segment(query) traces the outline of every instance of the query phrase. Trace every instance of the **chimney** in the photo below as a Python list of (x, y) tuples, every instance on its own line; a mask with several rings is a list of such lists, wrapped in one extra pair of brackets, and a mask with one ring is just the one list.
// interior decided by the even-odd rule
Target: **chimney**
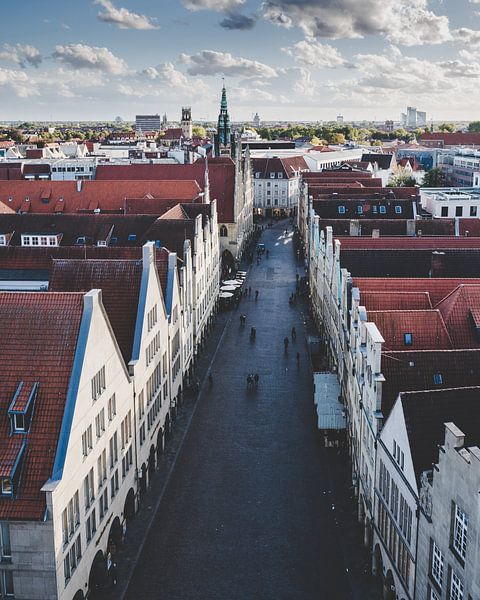
[(145, 243), (142, 249), (142, 260), (144, 268), (148, 267), (152, 262), (153, 264), (155, 257), (155, 245), (153, 241), (148, 241), (150, 242)]
[(415, 236), (416, 224), (414, 219), (408, 219), (406, 223), (406, 235), (409, 236)]
[(373, 229), (372, 232), (372, 238), (378, 239), (379, 237), (380, 239), (380, 229)]
[(440, 277), (444, 276), (445, 266), (445, 252), (433, 251), (431, 259), (431, 277)]
[(357, 220), (351, 219), (350, 222), (350, 228), (349, 235), (353, 237), (356, 237), (361, 236), (361, 225), (359, 221)]

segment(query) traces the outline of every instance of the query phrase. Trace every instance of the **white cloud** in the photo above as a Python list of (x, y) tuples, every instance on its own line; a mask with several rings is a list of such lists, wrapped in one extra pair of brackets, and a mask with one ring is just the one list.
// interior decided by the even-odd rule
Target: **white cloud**
[(16, 70), (0, 68), (0, 87), (10, 87), (16, 96), (23, 98), (39, 95), (39, 90), (29, 79), (25, 72)]
[(452, 32), (454, 40), (459, 43), (469, 46), (480, 46), (480, 31), (467, 28), (459, 28)]
[(346, 66), (347, 62), (342, 56), (338, 50), (330, 45), (317, 42), (315, 38), (308, 37), (304, 40), (298, 42), (292, 46), (281, 49), (292, 57), (297, 63), (318, 68), (332, 68)]
[(211, 76), (220, 75), (248, 77), (260, 77), (273, 78), (278, 76), (277, 71), (271, 67), (261, 62), (239, 57), (234, 57), (229, 53), (219, 52), (211, 50), (203, 50), (194, 55), (180, 54), (180, 61), (188, 65), (187, 70), (190, 75), (202, 75)]
[(396, 43), (405, 45), (430, 44), (438, 44), (451, 39), (448, 17), (441, 15), (437, 15), (428, 9), (429, 0), (364, 0), (360, 2), (353, 0), (266, 0), (261, 4), (264, 17), (277, 25), (289, 28), (295, 26), (301, 28), (307, 37), (336, 39), (345, 38), (360, 38), (370, 35), (379, 34)]
[(0, 59), (8, 61), (23, 67), (30, 66), (39, 67), (43, 59), (38, 49), (33, 46), (29, 45), (16, 44), (15, 46), (6, 43), (3, 47), (3, 51), (0, 52)]
[(117, 25), (120, 29), (126, 29), (149, 30), (158, 28), (153, 19), (144, 15), (132, 12), (125, 8), (116, 8), (110, 0), (96, 0), (96, 4), (101, 5), (105, 12), (99, 12), (97, 16), (99, 20)]
[(55, 59), (74, 68), (81, 68), (101, 71), (113, 75), (124, 75), (129, 72), (128, 68), (124, 60), (116, 56), (105, 47), (94, 47), (82, 44), (72, 44), (65, 46), (57, 45), (52, 56)]
[(246, 0), (182, 0), (182, 4), (189, 10), (195, 11), (200, 10), (209, 10), (221, 12), (229, 12), (234, 11), (242, 6)]

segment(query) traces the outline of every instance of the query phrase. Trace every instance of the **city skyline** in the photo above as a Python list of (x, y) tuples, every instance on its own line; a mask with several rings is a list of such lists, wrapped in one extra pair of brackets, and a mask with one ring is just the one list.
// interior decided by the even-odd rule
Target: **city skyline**
[(181, 105), (191, 105), (193, 120), (216, 120), (223, 77), (225, 77), (232, 121), (250, 120), (257, 110), (263, 120), (334, 120), (337, 114), (343, 114), (346, 120), (398, 119), (408, 104), (427, 111), (428, 120), (473, 120), (477, 118), (480, 45), (479, 9), (477, 0), (460, 0), (455, 3), (425, 0), (370, 0), (360, 5), (349, 0), (332, 3), (323, 0), (184, 0), (161, 5), (151, 0), (88, 0), (80, 7), (72, 1), (49, 0), (41, 4), (28, 0), (20, 6), (10, 5), (4, 20), (4, 34), (0, 42), (0, 120), (112, 120), (118, 115), (132, 121), (136, 113), (167, 113), (170, 119), (179, 119)]

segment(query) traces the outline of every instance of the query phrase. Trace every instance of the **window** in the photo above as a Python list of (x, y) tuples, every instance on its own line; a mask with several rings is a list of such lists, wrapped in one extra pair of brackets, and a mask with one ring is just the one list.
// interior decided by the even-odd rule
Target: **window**
[(112, 500), (119, 488), (118, 469), (117, 469), (112, 476), (110, 481), (111, 495)]
[(93, 401), (96, 401), (97, 399), (106, 388), (105, 371), (105, 366), (103, 366), (91, 380), (92, 396)]
[(64, 561), (64, 574), (65, 582), (66, 582), (70, 579), (71, 575), (70, 562), (70, 557), (68, 553), (66, 554)]
[(284, 178), (283, 177), (283, 173), (282, 172), (278, 172), (277, 174), (277, 178), (280, 179)]
[(260, 172), (255, 172), (255, 178), (258, 179), (260, 178)]
[(380, 207), (379, 205), (379, 210), (380, 214), (386, 214), (386, 207), (382, 205)]
[(4, 235), (0, 235), (0, 246), (5, 246), (6, 244), (6, 236)]
[(341, 214), (345, 214), (345, 206), (340, 205), (342, 206), (338, 206), (338, 213)]
[(374, 205), (370, 208), (372, 208), (372, 212), (373, 214), (377, 214), (378, 210), (378, 206), (376, 205)]
[(107, 469), (106, 450), (103, 450), (101, 455), (97, 458), (97, 464), (98, 486), (99, 490), (101, 489), (103, 484), (107, 478)]
[(89, 453), (93, 447), (92, 426), (90, 425), (87, 429), (82, 435), (82, 452), (84, 459)]
[(148, 332), (150, 332), (157, 322), (158, 318), (157, 313), (157, 305), (155, 304), (150, 310), (147, 315), (147, 326)]
[(226, 226), (224, 225), (223, 224), (220, 228), (220, 237), (228, 237), (228, 231)]
[(105, 413), (104, 408), (102, 408), (95, 418), (96, 434), (97, 439), (101, 437), (101, 436), (105, 431)]
[(357, 214), (363, 214), (363, 207), (362, 205), (358, 205), (357, 208)]
[(442, 586), (443, 578), (443, 567), (444, 561), (442, 553), (434, 541), (432, 539), (431, 546), (431, 575), (434, 581), (438, 584), (439, 588), (443, 587)]
[(450, 594), (449, 596), (450, 600), (462, 600), (464, 595), (464, 587), (462, 582), (456, 573), (452, 569), (451, 573), (450, 590)]
[(116, 414), (116, 397), (114, 393), (108, 401), (108, 417), (109, 421), (112, 421)]
[(455, 216), (458, 217), (462, 217), (463, 215), (463, 207), (461, 206), (457, 206), (455, 209)]
[(430, 592), (428, 596), (428, 600), (440, 600), (440, 598), (434, 590), (435, 589), (430, 588)]
[(126, 445), (130, 439), (132, 435), (131, 422), (131, 410), (129, 412), (122, 422), (121, 425), (121, 448), (123, 449)]
[(472, 217), (476, 217), (477, 215), (477, 206), (471, 206), (470, 209), (470, 216)]
[(402, 207), (400, 205), (396, 205), (395, 208), (395, 213), (397, 214), (401, 214), (402, 212)]
[(4, 597), (13, 597), (14, 595), (13, 572), (5, 569), (2, 573), (2, 593)]
[(91, 540), (96, 531), (96, 521), (95, 508), (93, 508), (93, 509), (86, 521), (86, 535), (87, 543)]
[(400, 467), (403, 472), (404, 466), (404, 454), (400, 447), (394, 439), (393, 444), (393, 455), (395, 459), (395, 460)]
[(6, 561), (10, 560), (12, 555), (11, 551), (10, 534), (10, 527), (9, 523), (2, 523), (0, 527), (1, 545), (1, 560)]
[(112, 469), (118, 460), (118, 436), (116, 431), (110, 440), (109, 444), (110, 454), (110, 469)]
[(275, 172), (271, 172), (270, 174), (270, 178), (273, 179), (275, 178)]
[(94, 473), (92, 468), (87, 475), (84, 480), (84, 489), (85, 509), (87, 510), (90, 506), (94, 498)]
[(444, 217), (448, 217), (448, 206), (442, 206), (441, 209), (441, 216)]
[(433, 376), (434, 383), (438, 385), (441, 385), (443, 382), (443, 378), (441, 373), (435, 373)]
[(11, 479), (8, 477), (2, 477), (1, 480), (1, 494), (4, 495), (12, 495), (13, 493), (13, 489)]
[(461, 559), (465, 560), (466, 553), (467, 537), (468, 519), (466, 514), (454, 503), (454, 516), (453, 535), (452, 544), (455, 551)]
[(25, 415), (22, 413), (14, 413), (14, 431), (17, 432), (25, 432), (26, 430), (25, 419)]
[(411, 346), (413, 342), (413, 334), (411, 333), (404, 333), (404, 344), (407, 346)]
[(400, 502), (399, 523), (399, 527), (409, 544), (411, 540), (412, 512), (412, 511), (407, 502), (400, 493)]
[(99, 505), (99, 521), (101, 521), (107, 512), (108, 510), (108, 489), (107, 486), (101, 495), (100, 494)]

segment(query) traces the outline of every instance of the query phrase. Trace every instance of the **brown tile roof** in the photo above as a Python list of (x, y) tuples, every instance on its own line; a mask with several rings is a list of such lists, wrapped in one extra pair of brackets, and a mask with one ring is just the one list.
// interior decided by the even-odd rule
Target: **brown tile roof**
[[(28, 181), (24, 180), (16, 181), (0, 181), (0, 201), (14, 211), (37, 213), (52, 213), (56, 212), (73, 213), (92, 212), (98, 208), (103, 212), (121, 214), (126, 212), (126, 199), (154, 199), (183, 202), (192, 201), (197, 198), (201, 190), (198, 184), (193, 179), (181, 180), (171, 180), (165, 178), (161, 181), (110, 181), (98, 180), (76, 182), (72, 181)], [(131, 213), (135, 203), (131, 200), (129, 207)], [(81, 185), (80, 192), (77, 188)]]
[[(385, 341), (383, 347), (385, 351), (406, 350), (411, 349), (415, 350), (448, 349), (454, 347), (441, 314), (438, 310), (384, 310), (382, 311), (368, 311), (368, 320), (375, 323)], [(412, 342), (410, 346), (406, 345), (404, 336), (408, 333), (412, 335)]]
[(272, 173), (275, 174), (281, 173), (283, 178), (288, 179), (296, 174), (300, 171), (304, 171), (308, 170), (308, 166), (303, 157), (304, 156), (293, 156), (295, 157), (281, 158), (277, 157), (267, 158), (251, 158), (253, 173), (260, 173), (259, 178), (264, 179), (270, 179)]
[[(0, 347), (0, 440), (1, 471), (6, 474), (12, 470), (14, 458), (18, 457), (21, 442), (26, 439), (26, 446), (16, 472), (15, 499), (0, 498), (0, 518), (7, 520), (43, 520), (46, 507), (46, 500), (41, 488), (51, 476), (63, 415), (83, 310), (83, 294), (15, 293), (1, 292), (0, 297), (0, 328), (2, 332), (2, 343)], [(27, 387), (39, 382), (30, 429), (27, 434), (10, 434), (7, 411), (21, 380)]]
[(145, 233), (142, 241), (144, 243), (150, 240), (156, 241), (158, 245), (166, 248), (172, 252), (176, 252), (178, 256), (183, 259), (184, 251), (184, 243), (188, 238), (193, 244), (193, 240), (195, 231), (195, 220), (182, 218), (177, 220), (170, 218), (166, 219), (158, 218)]
[(431, 390), (419, 392), (402, 393), (400, 400), (402, 405), (415, 473), (418, 484), (423, 471), (432, 469), (433, 464), (438, 462), (438, 448), (444, 444), (445, 436), (445, 423), (452, 422), (465, 434), (465, 446), (480, 446), (480, 386), (460, 389)]
[(386, 419), (399, 393), (403, 391), (410, 391), (472, 386), (480, 385), (480, 371), (478, 367), (480, 359), (480, 350), (434, 350), (414, 351), (382, 352), (381, 369), (386, 381), (382, 384), (382, 413)]
[[(175, 164), (161, 164), (103, 165), (98, 165), (96, 173), (97, 180), (114, 180), (118, 181), (127, 179), (134, 180), (195, 180), (203, 191), (205, 184), (205, 160), (200, 160), (192, 164), (179, 165)], [(210, 197), (217, 200), (218, 223), (232, 222), (234, 221), (235, 164), (229, 157), (221, 157), (217, 159), (208, 159), (210, 188)]]
[(62, 292), (86, 292), (92, 289), (102, 289), (102, 300), (124, 359), (127, 365), (132, 356), (133, 342), (139, 298), (142, 269), (142, 259), (136, 260), (90, 260), (54, 260), (49, 287), (49, 291)]
[(420, 136), (419, 140), (423, 143), (427, 143), (431, 141), (439, 142), (443, 142), (444, 145), (468, 145), (480, 145), (480, 133), (465, 132), (465, 133), (435, 132), (426, 132)]
[(177, 204), (177, 205), (173, 207), (166, 212), (158, 218), (165, 220), (188, 220), (189, 218), (184, 209), (183, 209), (181, 204)]

